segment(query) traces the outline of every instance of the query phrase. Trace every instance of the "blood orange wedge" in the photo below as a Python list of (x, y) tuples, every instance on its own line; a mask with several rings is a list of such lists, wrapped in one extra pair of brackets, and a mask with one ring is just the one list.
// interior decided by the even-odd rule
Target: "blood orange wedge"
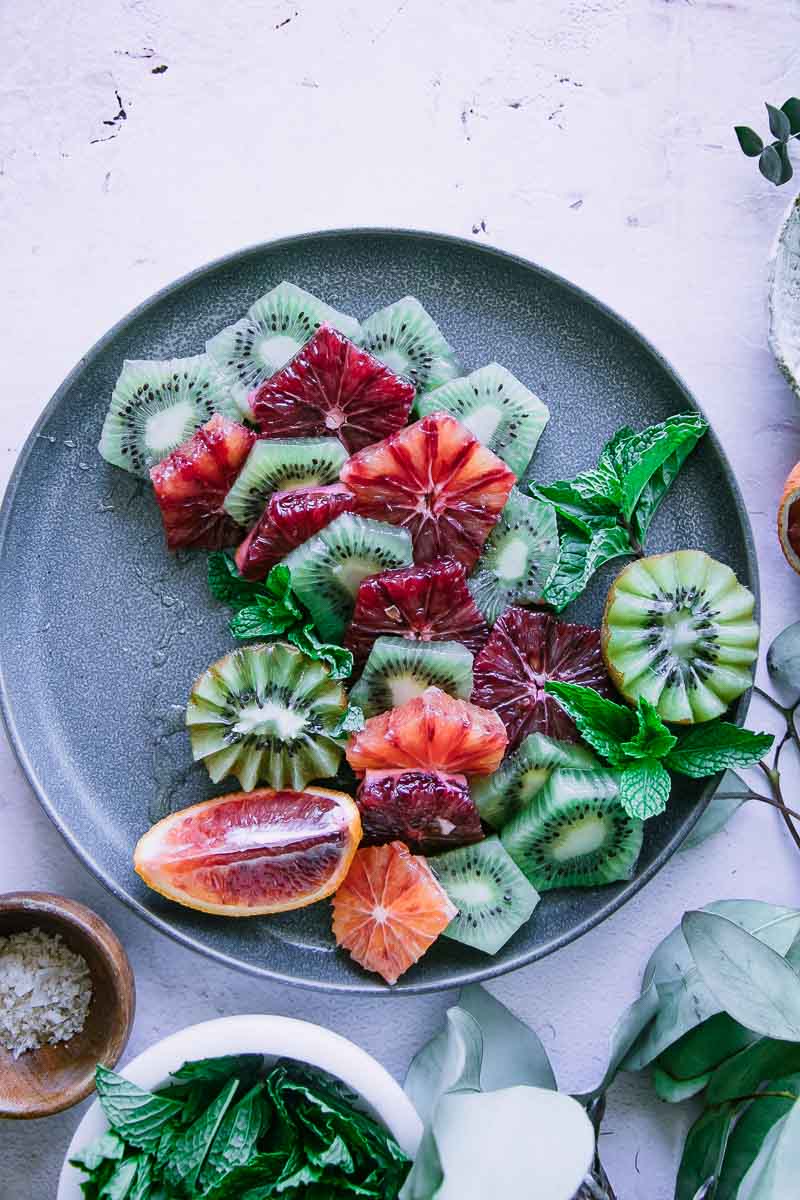
[(352, 737), (346, 753), (348, 762), (356, 772), (402, 768), (440, 771), (449, 774), (489, 774), (498, 767), (503, 757), (508, 740), (503, 721), (496, 714), (469, 702), (452, 698), (436, 687), (429, 687), (422, 695), (367, 721), (361, 731)]
[(276, 492), (270, 499), (261, 517), (236, 552), (236, 566), (245, 579), (258, 580), (265, 578), (272, 567), (296, 547), (316, 534), (341, 513), (353, 511), (354, 496), (341, 483)]
[(778, 534), (782, 550), (789, 564), (796, 572), (800, 573), (800, 462), (791, 471), (785, 483), (778, 513)]
[(489, 627), (476, 605), (467, 586), (465, 567), (453, 558), (441, 558), (430, 562), (382, 572), (363, 579), (358, 589), (353, 617), (345, 638), (345, 644), (353, 653), (357, 665), (364, 665), (377, 637), (392, 635), (420, 641), (457, 641), (476, 654), (489, 637)]
[(357, 793), (356, 800), (360, 810), (365, 841), (379, 843), (399, 839), (412, 848), (424, 852), (435, 852), (476, 842), (484, 836), (478, 811), (471, 797), (465, 775), (447, 775), (437, 771), (395, 771), (367, 771)]
[(236, 543), (242, 536), (242, 529), (223, 508), (223, 501), (245, 461), (255, 438), (255, 433), (236, 422), (217, 413), (187, 441), (150, 470), (150, 474), (163, 520), (169, 549), (191, 547), (201, 549), (219, 549)]
[(579, 741), (578, 730), (556, 700), (544, 691), (547, 681), (570, 682), (593, 688), (603, 696), (611, 697), (614, 693), (601, 653), (599, 631), (587, 626), (559, 621), (549, 614), (533, 612), (512, 606), (498, 620), (489, 639), (474, 661), (472, 701), (489, 708), (502, 719), (508, 732), (509, 749), (516, 748), (528, 734), (541, 733), (557, 740)]
[(413, 540), (415, 561), (422, 562), (450, 554), (469, 567), (473, 566), (507, 499), (516, 477), (503, 462), (451, 415), (438, 411), (354, 455), (342, 468), (340, 479), (356, 496), (358, 513), (408, 527)]
[(330, 325), (322, 325), (317, 332), (284, 368), (263, 383), (250, 397), (250, 404), (263, 438), (290, 437), (338, 436), (347, 450), (352, 453), (385, 437), (405, 425), (415, 393), (413, 384), (397, 375), (371, 354), (355, 345)]
[(299, 791), (266, 789), (217, 797), (172, 814), (151, 828), (140, 840), (134, 852), (134, 868), (150, 888), (186, 907), (223, 916), (256, 916), (303, 907), (332, 894), (345, 877), (362, 835), (358, 807), (349, 795), (320, 788)]
[(402, 842), (395, 841), (388, 845), (364, 848), (357, 852), (347, 876), (333, 899), (333, 931), (337, 944), (348, 950), (354, 960), (366, 969), (379, 974), (391, 985), (426, 952), (458, 912), (433, 874), (424, 858), (414, 856)]

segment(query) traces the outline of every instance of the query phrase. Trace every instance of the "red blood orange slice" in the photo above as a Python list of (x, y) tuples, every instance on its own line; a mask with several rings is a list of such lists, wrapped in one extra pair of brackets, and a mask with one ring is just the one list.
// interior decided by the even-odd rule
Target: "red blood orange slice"
[(347, 748), (347, 760), (355, 771), (398, 769), (436, 770), (450, 774), (489, 774), (499, 766), (507, 745), (506, 730), (499, 716), (470, 702), (454, 699), (436, 687), (429, 687), (422, 695), (367, 721), (361, 731), (353, 736)]
[(778, 534), (782, 550), (788, 563), (796, 572), (800, 573), (800, 462), (791, 471), (785, 483), (778, 512)]
[(200, 549), (218, 549), (236, 544), (243, 532), (223, 508), (223, 501), (245, 461), (256, 435), (244, 426), (217, 413), (189, 439), (153, 468), (150, 473), (163, 520), (169, 549), (188, 547)]
[(356, 796), (361, 816), (365, 841), (379, 843), (398, 839), (413, 849), (424, 853), (440, 851), (480, 841), (484, 836), (478, 811), (471, 797), (465, 775), (445, 775), (436, 771), (367, 771)]
[(405, 845), (396, 841), (388, 845), (361, 849), (357, 852), (346, 879), (333, 899), (333, 931), (337, 944), (348, 950), (354, 960), (367, 970), (379, 973), (391, 985), (425, 953), (457, 914), (457, 910), (433, 874), (424, 858), (413, 856)]
[(413, 384), (397, 375), (368, 352), (358, 347), (329, 325), (323, 325), (284, 368), (263, 383), (250, 397), (250, 404), (263, 437), (289, 437), (338, 436), (347, 450), (352, 453), (385, 437), (405, 425), (415, 393)]
[(340, 514), (352, 511), (354, 496), (340, 484), (325, 486), (302, 488), (274, 493), (259, 520), (237, 550), (236, 565), (243, 577), (250, 580), (266, 579), (270, 569), (296, 547), (313, 536)]
[(266, 789), (229, 794), (177, 812), (157, 823), (140, 840), (134, 852), (134, 868), (150, 888), (186, 907), (223, 916), (255, 916), (304, 907), (332, 894), (346, 875), (362, 835), (358, 807), (349, 795), (321, 788), (309, 788), (302, 792)]
[(408, 527), (413, 540), (415, 561), (424, 562), (449, 554), (469, 567), (473, 566), (507, 499), (516, 477), (503, 462), (451, 415), (438, 411), (354, 455), (342, 468), (340, 479), (356, 495), (359, 514)]

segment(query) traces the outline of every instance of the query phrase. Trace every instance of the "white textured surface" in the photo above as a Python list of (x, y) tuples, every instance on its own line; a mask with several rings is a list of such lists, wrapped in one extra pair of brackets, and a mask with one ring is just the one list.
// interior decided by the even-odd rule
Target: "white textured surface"
[[(212, 257), (273, 236), (326, 226), (384, 224), (432, 228), (491, 241), (559, 271), (597, 294), (636, 323), (673, 362), (706, 407), (733, 462), (749, 508), (760, 553), (766, 638), (797, 617), (800, 582), (782, 562), (772, 528), (783, 476), (800, 456), (800, 421), (793, 396), (772, 362), (766, 343), (765, 257), (789, 194), (770, 188), (734, 146), (732, 124), (758, 121), (763, 99), (779, 103), (798, 89), (800, 9), (784, 0), (442, 0), (230, 0), (225, 4), (179, 0), (41, 1), (0, 6), (0, 222), (3, 262), (0, 484), (40, 409), (81, 354), (127, 310), (173, 278)], [(493, 990), (538, 1028), (567, 1088), (591, 1083), (604, 1057), (607, 1030), (636, 990), (646, 955), (686, 908), (728, 895), (797, 903), (800, 861), (770, 811), (742, 811), (728, 830), (703, 849), (677, 857), (639, 897), (599, 929), (554, 957), (498, 982)], [(6, 747), (0, 750), (0, 889), (45, 887), (84, 900), (109, 919), (128, 947), (138, 981), (139, 1008), (130, 1054), (185, 1024), (228, 1012), (269, 1011), (317, 1019), (354, 1038), (400, 1076), (414, 1050), (440, 1020), (450, 996), (384, 1001), (330, 998), (252, 981), (217, 967), (161, 938), (107, 895), (69, 852), (38, 807)], [(644, 1079), (624, 1078), (614, 1091), (601, 1149), (621, 1200), (669, 1200), (687, 1112), (656, 1103)], [(79, 1116), (75, 1111), (40, 1123), (0, 1128), (0, 1198), (52, 1197), (60, 1159)]]

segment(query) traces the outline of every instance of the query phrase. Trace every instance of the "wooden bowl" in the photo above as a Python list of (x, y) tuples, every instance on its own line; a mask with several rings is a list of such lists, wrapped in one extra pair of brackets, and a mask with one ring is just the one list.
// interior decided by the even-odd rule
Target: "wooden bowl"
[(38, 927), (49, 934), (59, 933), (66, 945), (85, 959), (91, 974), (93, 994), (83, 1030), (69, 1040), (24, 1053), (16, 1059), (0, 1046), (0, 1118), (32, 1119), (46, 1116), (65, 1110), (87, 1097), (94, 1089), (94, 1071), (98, 1062), (112, 1068), (120, 1058), (131, 1031), (135, 1005), (135, 985), (128, 958), (119, 940), (104, 921), (80, 903), (49, 893), (20, 892), (0, 894), (0, 937)]

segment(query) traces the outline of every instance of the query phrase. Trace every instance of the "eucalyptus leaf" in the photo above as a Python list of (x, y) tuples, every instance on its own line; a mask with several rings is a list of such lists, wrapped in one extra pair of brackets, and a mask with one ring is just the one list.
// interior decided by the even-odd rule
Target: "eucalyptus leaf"
[(714, 1073), (708, 1087), (706, 1101), (711, 1106), (731, 1099), (754, 1093), (763, 1081), (777, 1075), (800, 1072), (800, 1043), (777, 1040), (769, 1038), (760, 1038), (720, 1065)]
[[(715, 1200), (735, 1200), (742, 1181), (757, 1157), (762, 1145), (771, 1129), (788, 1114), (796, 1100), (774, 1096), (765, 1095), (748, 1104), (737, 1122), (730, 1136), (716, 1193)], [(800, 1090), (800, 1075), (789, 1076), (770, 1081), (766, 1088), (767, 1092), (794, 1091), (796, 1096)]]
[(800, 98), (794, 97), (790, 97), (781, 107), (782, 111), (786, 114), (789, 119), (792, 134), (800, 133)]
[(669, 1103), (681, 1103), (702, 1092), (706, 1087), (711, 1077), (711, 1072), (693, 1078), (685, 1079), (677, 1079), (654, 1063), (651, 1067), (651, 1079), (655, 1092), (660, 1099)]
[(489, 992), (479, 985), (471, 985), (461, 990), (458, 1006), (469, 1013), (477, 1023), (482, 1034), (483, 1050), (480, 1073), (480, 1085), (483, 1092), (523, 1084), (557, 1091), (557, 1083), (545, 1049), (535, 1031), (519, 1019)]
[(790, 707), (800, 701), (800, 620), (783, 629), (772, 642), (767, 652), (766, 661), (771, 682), (782, 703)]
[(683, 932), (701, 976), (721, 1007), (743, 1025), (765, 1036), (800, 1042), (800, 977), (780, 955), (751, 934), (726, 918), (714, 913), (695, 911), (685, 914), (682, 923)]
[(763, 149), (764, 145), (762, 138), (752, 129), (746, 126), (736, 126), (735, 131), (740, 147), (745, 155), (749, 157), (757, 157)]
[(737, 1200), (787, 1200), (796, 1195), (800, 1176), (800, 1102), (795, 1102), (787, 1114), (776, 1122), (769, 1131), (754, 1162), (746, 1174), (737, 1194)]
[(608, 1064), (600, 1081), (588, 1092), (576, 1097), (586, 1104), (590, 1103), (608, 1089), (637, 1039), (656, 1015), (659, 1005), (659, 995), (655, 984), (651, 983), (647, 989), (629, 1006), (615, 1024), (610, 1037)]
[(711, 837), (720, 832), (752, 793), (743, 779), (735, 771), (726, 770), (714, 795), (707, 805), (701, 816), (680, 847), (681, 852), (695, 848)]
[(759, 169), (761, 173), (767, 180), (775, 185), (780, 185), (783, 174), (783, 165), (781, 157), (777, 150), (774, 146), (770, 145), (763, 150), (759, 158)]
[(690, 1030), (663, 1052), (654, 1063), (678, 1081), (691, 1079), (713, 1072), (722, 1064), (758, 1040), (758, 1036), (735, 1021), (727, 1013), (721, 1012), (710, 1017), (698, 1026)]
[(479, 1090), (481, 1085), (481, 1064), (483, 1052), (483, 1040), (480, 1027), (476, 1019), (463, 1008), (453, 1007), (447, 1011), (445, 1027), (418, 1052), (411, 1063), (405, 1081), (405, 1090), (423, 1122), (428, 1124), (439, 1099), (449, 1089)]
[(687, 1134), (676, 1182), (675, 1200), (693, 1200), (697, 1192), (707, 1180), (718, 1178), (722, 1165), (736, 1110), (735, 1105), (725, 1105), (717, 1110), (708, 1110), (702, 1113)]
[(783, 110), (768, 103), (765, 104), (768, 115), (770, 131), (776, 139), (784, 143), (789, 137), (791, 133), (791, 124), (788, 116)]

